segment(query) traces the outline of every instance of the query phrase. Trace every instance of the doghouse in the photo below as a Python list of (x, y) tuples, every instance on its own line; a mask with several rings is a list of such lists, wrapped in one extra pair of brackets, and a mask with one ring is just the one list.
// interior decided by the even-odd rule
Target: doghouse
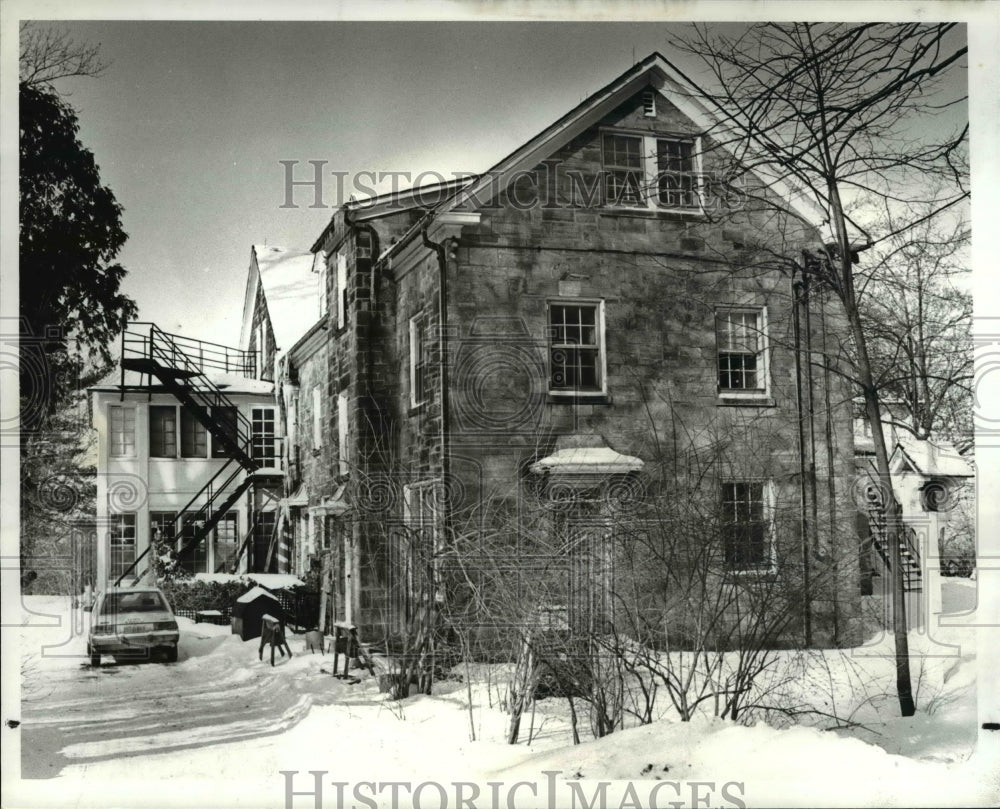
[(278, 599), (272, 594), (260, 586), (257, 586), (235, 600), (232, 611), (231, 628), (233, 634), (237, 634), (244, 641), (260, 637), (262, 630), (262, 617), (266, 614), (273, 616), (282, 622), (286, 621), (286, 617)]

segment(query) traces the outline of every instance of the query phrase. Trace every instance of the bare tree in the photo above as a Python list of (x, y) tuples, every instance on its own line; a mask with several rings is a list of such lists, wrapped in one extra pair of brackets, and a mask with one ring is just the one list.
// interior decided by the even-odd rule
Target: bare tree
[(930, 220), (885, 242), (885, 249), (876, 251), (877, 260), (858, 274), (862, 277), (860, 303), (876, 379), (884, 401), (890, 397), (897, 405), (890, 414), (893, 424), (924, 440), (941, 431), (956, 440), (966, 440), (971, 434), (973, 359), (971, 338), (972, 296), (963, 286), (969, 274), (965, 260), (970, 234), (963, 221), (943, 230)]
[[(895, 229), (901, 233), (962, 203), (968, 198), (966, 157), (967, 119), (949, 132), (942, 125), (950, 111), (964, 112), (965, 90), (952, 87), (946, 78), (962, 67), (967, 51), (962, 28), (956, 24), (769, 24), (753, 25), (739, 36), (715, 35), (700, 25), (672, 44), (697, 59), (713, 79), (711, 92), (690, 88), (713, 106), (721, 122), (708, 136), (732, 155), (733, 165), (727, 176), (742, 178), (740, 189), (760, 204), (778, 206), (787, 215), (799, 215), (785, 201), (790, 195), (804, 198), (830, 231), (801, 262), (805, 273), (833, 292), (844, 307), (857, 363), (856, 376), (874, 438), (878, 475), (886, 511), (893, 578), (893, 610), (898, 698), (902, 715), (914, 714), (898, 536), (899, 521), (889, 474), (889, 457), (881, 430), (882, 405), (859, 299), (857, 276), (863, 250), (894, 236), (895, 232), (868, 232), (861, 224), (861, 203), (894, 210), (901, 218), (919, 202), (922, 210)], [(937, 192), (933, 199), (925, 199), (930, 184)], [(801, 217), (807, 225), (817, 224), (809, 217)]]
[(21, 85), (56, 92), (53, 82), (72, 77), (101, 77), (109, 64), (100, 58), (101, 43), (80, 43), (74, 40), (67, 31), (41, 25), (35, 21), (25, 21), (20, 24), (19, 79)]

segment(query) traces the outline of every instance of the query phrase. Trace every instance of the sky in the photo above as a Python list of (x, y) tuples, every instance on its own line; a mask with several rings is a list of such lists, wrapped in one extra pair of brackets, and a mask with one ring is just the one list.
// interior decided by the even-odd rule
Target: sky
[(118, 259), (129, 272), (122, 289), (139, 303), (139, 318), (190, 337), (236, 345), (251, 245), (258, 243), (308, 250), (341, 200), (331, 173), (323, 187), (323, 208), (312, 208), (312, 190), (301, 187), (293, 193), (297, 208), (284, 208), (286, 161), (296, 161), (294, 179), (312, 179), (311, 161), (323, 161), (326, 172), (434, 172), (444, 175), (483, 171), (646, 55), (659, 49), (692, 76), (698, 67), (669, 49), (669, 36), (680, 32), (679, 24), (655, 22), (377, 22), (97, 21), (75, 20), (56, 23), (80, 42), (99, 43), (109, 69), (99, 78), (66, 80), (59, 86), (79, 115), (81, 141), (94, 152), (103, 179), (124, 208), (123, 224), (129, 238)]
[(391, 171), (452, 173), (483, 171), (582, 100), (652, 51), (665, 48), (671, 25), (586, 23), (76, 22), (65, 26), (78, 41), (100, 42), (102, 55), (111, 64), (103, 77), (65, 82), (80, 119), (80, 140), (94, 152), (104, 180), (124, 208), (123, 225), (130, 237), (119, 258), (129, 273), (123, 289), (139, 303), (141, 319), (155, 321), (165, 330), (235, 344), (252, 243), (309, 249), (340, 201), (332, 175), (323, 186), (324, 209), (309, 208), (315, 200), (309, 187), (294, 191), (295, 209), (285, 208), (285, 160), (300, 161), (292, 168), (296, 181), (313, 179), (312, 159), (326, 161), (325, 171)]

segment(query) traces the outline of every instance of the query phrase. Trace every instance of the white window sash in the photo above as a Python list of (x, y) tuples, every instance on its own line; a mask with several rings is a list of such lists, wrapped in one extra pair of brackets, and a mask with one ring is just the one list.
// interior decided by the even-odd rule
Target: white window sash
[(108, 417), (109, 429), (109, 457), (134, 457), (136, 448), (136, 413), (134, 408), (118, 405), (110, 405)]
[[(718, 325), (718, 317), (731, 313), (755, 314), (757, 318), (758, 340), (757, 352), (758, 364), (757, 373), (762, 383), (759, 387), (752, 389), (718, 388), (719, 398), (767, 399), (771, 396), (770, 360), (767, 307), (734, 307), (721, 307), (715, 311), (715, 320), (713, 324), (716, 334), (716, 366), (721, 353), (741, 353), (727, 350), (719, 342)], [(718, 367), (714, 370), (718, 386)]]
[(321, 391), (319, 387), (313, 387), (312, 391), (313, 423), (313, 447), (319, 450), (322, 446), (322, 408)]
[(548, 301), (546, 315), (547, 319), (546, 323), (551, 335), (551, 306), (587, 306), (596, 307), (595, 328), (596, 348), (598, 357), (597, 366), (599, 387), (593, 390), (552, 388), (551, 349), (565, 347), (594, 349), (592, 345), (565, 344), (549, 341), (549, 365), (548, 394), (554, 396), (568, 396), (573, 397), (602, 396), (607, 394), (607, 368), (605, 318), (605, 305), (603, 300), (554, 298)]
[[(645, 209), (692, 214), (704, 214), (704, 179), (702, 155), (702, 140), (701, 136), (687, 137), (671, 136), (661, 134), (611, 130), (601, 132), (602, 162), (603, 160), (603, 135), (608, 134), (642, 139), (640, 153), (643, 161), (641, 188), (644, 204), (639, 206), (623, 205), (611, 205), (612, 208), (624, 210), (641, 210)], [(659, 202), (659, 171), (657, 153), (657, 141), (688, 142), (692, 144), (691, 154), (693, 163), (692, 171), (695, 177), (696, 204), (691, 206), (668, 206)], [(606, 170), (625, 171), (625, 168), (602, 163)]]
[(421, 313), (409, 319), (409, 369), (410, 391), (410, 407), (416, 407), (425, 401), (425, 381), (421, 378), (421, 389), (418, 396), (417, 386), (418, 378), (418, 367), (421, 363), (423, 350), (423, 336), (421, 325), (423, 314)]

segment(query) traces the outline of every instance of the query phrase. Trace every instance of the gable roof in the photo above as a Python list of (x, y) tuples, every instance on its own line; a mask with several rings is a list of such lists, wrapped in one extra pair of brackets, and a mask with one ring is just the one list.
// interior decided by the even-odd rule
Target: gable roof
[(942, 441), (934, 442), (901, 434), (890, 458), (890, 465), (894, 474), (904, 473), (910, 471), (925, 477), (974, 477), (973, 468), (958, 452), (950, 442)]
[[(463, 184), (410, 228), (384, 255), (390, 255), (423, 229), (435, 215), (458, 209), (468, 210), (493, 197), (521, 172), (529, 171), (587, 129), (595, 125), (619, 106), (649, 85), (658, 89), (684, 115), (706, 132), (726, 132), (724, 111), (710, 108), (707, 94), (658, 52), (654, 52), (596, 92), (486, 171)], [(772, 178), (766, 183), (774, 192), (786, 200), (801, 218), (818, 229), (827, 241), (828, 234), (822, 233), (828, 216), (808, 195), (785, 180)], [(723, 141), (721, 148), (731, 151)]]
[(312, 271), (314, 257), (311, 252), (290, 249), (278, 246), (252, 245), (244, 309), (240, 344), (245, 350), (249, 343), (253, 309), (258, 288), (262, 288), (278, 353), (289, 350), (319, 319), (318, 297), (320, 275)]

